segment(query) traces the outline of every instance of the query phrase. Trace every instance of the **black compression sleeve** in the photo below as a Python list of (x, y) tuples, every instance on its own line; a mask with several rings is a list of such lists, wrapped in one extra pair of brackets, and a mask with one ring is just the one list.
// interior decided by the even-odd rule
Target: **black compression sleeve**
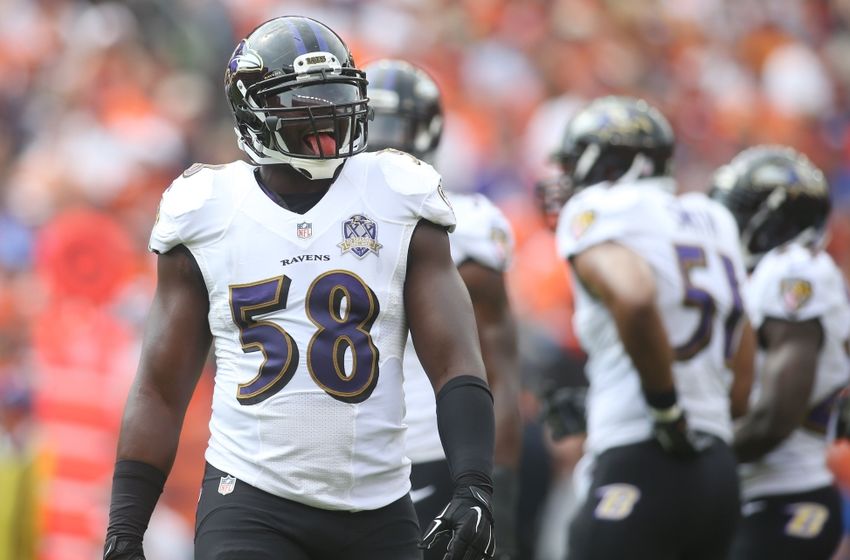
[(484, 380), (476, 376), (466, 375), (453, 378), (443, 386), (437, 395), (436, 406), (439, 433), (446, 456), (451, 475), (456, 484), (471, 484), (484, 487), (492, 493), (493, 486), (492, 479), (495, 442), (495, 423), (492, 396), (488, 386)]
[(130, 460), (120, 460), (116, 462), (113, 479), (107, 536), (126, 536), (136, 538), (141, 541), (146, 530), (151, 516), (165, 483), (166, 474), (157, 468), (142, 462)]

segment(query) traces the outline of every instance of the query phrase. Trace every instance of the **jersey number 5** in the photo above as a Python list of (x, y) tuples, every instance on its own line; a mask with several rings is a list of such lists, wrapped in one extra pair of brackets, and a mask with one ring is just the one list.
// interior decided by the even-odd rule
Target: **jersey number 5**
[[(676, 361), (685, 361), (691, 359), (709, 344), (712, 336), (716, 306), (715, 300), (708, 291), (692, 283), (691, 272), (696, 268), (703, 268), (707, 267), (705, 251), (700, 246), (678, 245), (675, 248), (685, 287), (684, 306), (696, 308), (700, 312), (699, 321), (696, 329), (686, 342), (674, 349)], [(743, 308), (740, 290), (732, 261), (724, 255), (719, 255), (732, 295), (732, 308), (724, 324), (724, 355), (727, 360), (731, 359), (733, 335), (742, 316)]]
[[(370, 329), (379, 312), (379, 303), (375, 294), (360, 277), (348, 271), (332, 270), (321, 275), (313, 281), (306, 293), (304, 312), (317, 329), (307, 345), (307, 369), (316, 384), (337, 400), (350, 403), (362, 402), (370, 396), (378, 380), (379, 352), (372, 339)], [(239, 385), (237, 399), (243, 405), (257, 404), (277, 393), (290, 382), (298, 366), (300, 353), (295, 340), (278, 323), (267, 320), (257, 320), (257, 316), (285, 309), (292, 280), (285, 275), (249, 284), (233, 285), (229, 287), (232, 318), (240, 330), (240, 341), (244, 352), (262, 352), (264, 358), (257, 375), (249, 382)], [(346, 373), (345, 356), (350, 351), (351, 371)]]

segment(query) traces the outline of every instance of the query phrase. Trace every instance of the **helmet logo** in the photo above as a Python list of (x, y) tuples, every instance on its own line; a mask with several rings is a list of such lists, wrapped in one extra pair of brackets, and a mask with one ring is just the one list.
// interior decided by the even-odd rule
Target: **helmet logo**
[(246, 40), (242, 40), (234, 51), (228, 65), (228, 69), (231, 73), (242, 72), (258, 72), (262, 71), (264, 67), (262, 59), (259, 53), (249, 47)]
[(635, 111), (631, 111), (623, 107), (613, 107), (610, 111), (603, 116), (603, 122), (599, 133), (601, 138), (613, 137), (617, 135), (640, 134), (640, 133), (651, 134), (653, 129), (652, 121), (645, 115)]

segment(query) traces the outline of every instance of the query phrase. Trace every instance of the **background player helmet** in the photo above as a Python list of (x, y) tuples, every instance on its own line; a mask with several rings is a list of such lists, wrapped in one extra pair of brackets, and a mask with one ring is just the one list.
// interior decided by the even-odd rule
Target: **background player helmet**
[(775, 247), (793, 240), (814, 244), (821, 243), (830, 208), (829, 188), (822, 172), (804, 155), (786, 146), (757, 146), (741, 151), (730, 163), (719, 168), (714, 175), (710, 196), (725, 205), (736, 219), (740, 233), (742, 248), (749, 267), (754, 267), (760, 257)]
[(537, 181), (534, 186), (534, 194), (537, 202), (547, 226), (553, 231), (556, 230), (558, 218), (563, 207), (572, 194), (573, 190), (569, 177), (565, 175), (560, 175), (555, 177), (550, 177)]
[(236, 46), (225, 72), (225, 90), (236, 124), (235, 128), (241, 149), (257, 164), (290, 164), (310, 179), (326, 179), (332, 177), (345, 159), (366, 149), (368, 103), (365, 74), (356, 68), (348, 47), (336, 33), (322, 23), (306, 17), (284, 16), (262, 23)]
[(675, 140), (670, 124), (660, 112), (643, 100), (627, 97), (608, 96), (596, 99), (577, 113), (568, 123), (560, 146), (553, 156), (576, 190), (605, 181), (633, 180), (648, 177), (669, 175)]
[(440, 91), (434, 80), (423, 70), (405, 61), (392, 59), (381, 59), (368, 64), (363, 69), (369, 82), (368, 92), (374, 115), (369, 132), (369, 151), (375, 151), (387, 148), (393, 148), (407, 152), (425, 161), (432, 162), (434, 153), (439, 145), (443, 129), (443, 114)]

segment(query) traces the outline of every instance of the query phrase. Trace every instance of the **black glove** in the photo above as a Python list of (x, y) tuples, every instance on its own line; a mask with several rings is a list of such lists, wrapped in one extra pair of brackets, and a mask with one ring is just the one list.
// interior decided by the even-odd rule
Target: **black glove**
[(541, 417), (551, 430), (552, 438), (556, 441), (568, 436), (586, 433), (586, 403), (587, 387), (560, 387), (544, 395), (542, 405)]
[(649, 407), (654, 420), (653, 435), (656, 440), (667, 453), (680, 460), (689, 460), (694, 458), (709, 447), (715, 441), (712, 436), (692, 431), (688, 426), (684, 411), (676, 404), (668, 408), (661, 410)]
[(493, 530), (492, 499), (489, 492), (478, 486), (461, 486), (456, 489), (450, 502), (428, 527), (419, 546), (429, 549), (444, 536), (450, 537), (444, 560), (475, 560), (490, 559), (494, 557), (495, 544)]
[(132, 537), (120, 536), (110, 536), (105, 542), (103, 560), (145, 560), (143, 549), (142, 542)]

